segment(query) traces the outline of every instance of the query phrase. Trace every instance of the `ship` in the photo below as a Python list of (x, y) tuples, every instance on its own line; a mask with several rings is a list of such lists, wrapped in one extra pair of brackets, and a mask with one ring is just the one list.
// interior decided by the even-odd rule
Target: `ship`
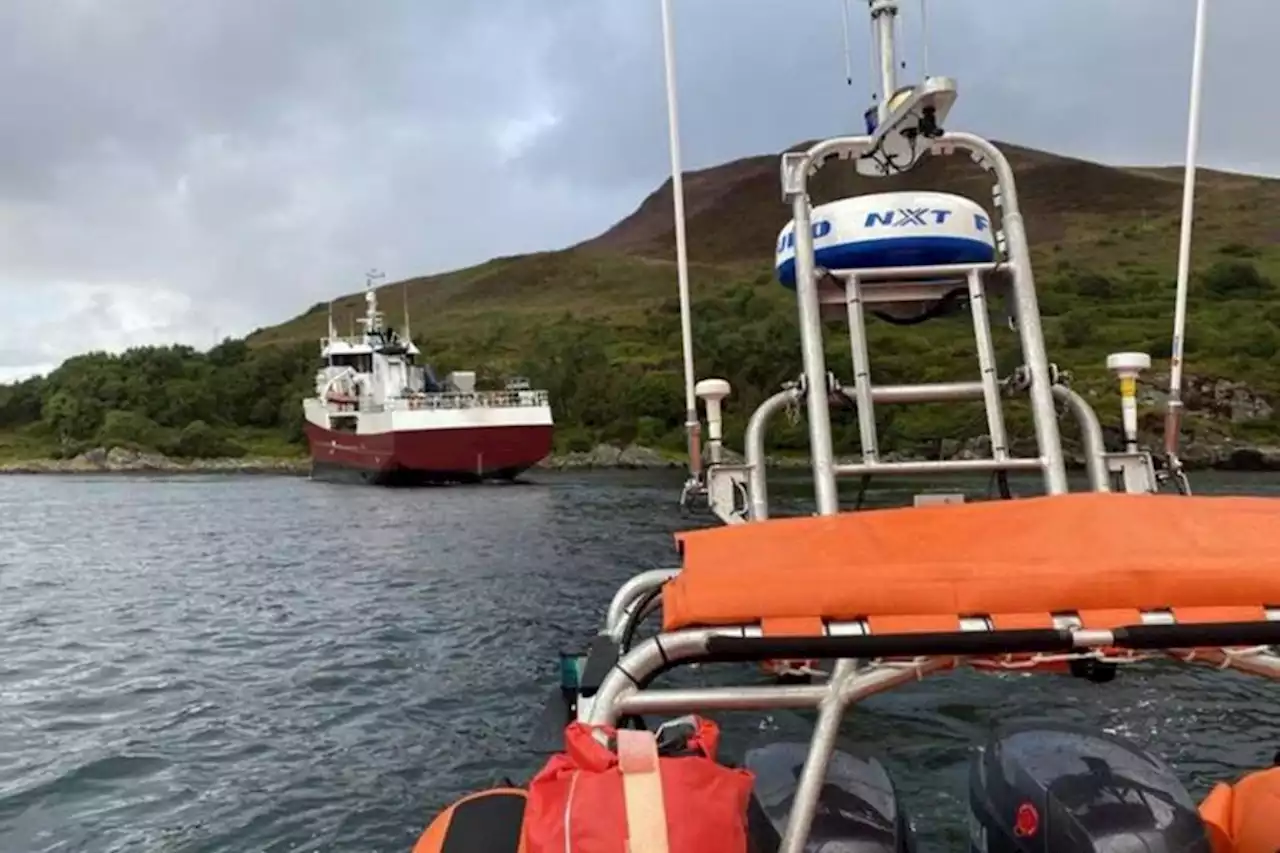
[(418, 364), (421, 352), (409, 334), (407, 309), (403, 336), (384, 324), (371, 274), (366, 279), (364, 316), (357, 319), (358, 331), (350, 336), (338, 336), (330, 309), (328, 335), (319, 342), (324, 365), (316, 374), (316, 393), (302, 402), (314, 480), (393, 486), (410, 486), (514, 480), (550, 454), (554, 425), (548, 391), (532, 388), (525, 378), (512, 378), (501, 389), (477, 390), (475, 371), (455, 370), (438, 380), (430, 364)]

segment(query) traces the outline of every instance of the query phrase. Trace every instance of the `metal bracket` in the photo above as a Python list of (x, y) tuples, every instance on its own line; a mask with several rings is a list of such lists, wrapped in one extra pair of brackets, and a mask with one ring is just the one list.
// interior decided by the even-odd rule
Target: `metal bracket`
[(804, 166), (807, 156), (801, 152), (789, 152), (783, 154), (781, 166), (781, 179), (783, 200), (790, 202), (793, 196), (805, 192), (806, 177)]
[(679, 499), (679, 505), (682, 510), (689, 510), (695, 499), (705, 500), (708, 494), (708, 490), (702, 479), (697, 476), (690, 476), (683, 485)]
[(712, 465), (707, 471), (708, 484), (705, 491), (709, 508), (724, 524), (742, 524), (749, 520), (750, 497), (748, 481), (749, 466), (744, 464), (726, 464)]
[(1115, 483), (1123, 492), (1131, 494), (1150, 494), (1159, 491), (1160, 478), (1156, 471), (1151, 454), (1144, 450), (1136, 452), (1118, 452), (1105, 454), (1108, 471), (1116, 482)]

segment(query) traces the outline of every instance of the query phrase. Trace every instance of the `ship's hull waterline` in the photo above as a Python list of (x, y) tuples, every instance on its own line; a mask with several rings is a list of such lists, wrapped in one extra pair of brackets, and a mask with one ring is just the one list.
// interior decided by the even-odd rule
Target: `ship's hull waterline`
[(512, 480), (548, 456), (552, 447), (553, 425), (541, 424), (423, 429), (360, 434), (330, 430), (308, 421), (306, 428), (312, 459), (312, 477), (319, 480), (390, 486), (410, 486)]

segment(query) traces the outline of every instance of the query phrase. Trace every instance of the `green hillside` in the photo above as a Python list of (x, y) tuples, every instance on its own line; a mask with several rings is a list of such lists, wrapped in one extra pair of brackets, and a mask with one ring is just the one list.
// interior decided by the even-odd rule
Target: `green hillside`
[[(580, 449), (603, 440), (679, 448), (683, 405), (670, 183), (647, 197), (632, 215), (597, 237), (567, 250), (496, 259), (472, 268), (384, 286), (378, 296), (393, 325), (400, 326), (402, 297), (407, 294), (414, 336), (438, 371), (472, 367), (484, 381), (522, 374), (553, 393), (560, 449)], [(1003, 144), (1017, 173), (1052, 360), (1074, 372), (1076, 386), (1095, 393), (1104, 419), (1119, 412), (1102, 362), (1107, 351), (1138, 348), (1167, 359), (1172, 318), (1181, 170), (1117, 168)], [(47, 446), (57, 421), (60, 448), (97, 442), (111, 417), (120, 430), (125, 411), (141, 414), (159, 430), (149, 443), (175, 446), (180, 430), (197, 419), (230, 441), (297, 440), (297, 399), (310, 385), (317, 339), (325, 333), (327, 305), (321, 302), (297, 318), (247, 336), (247, 347), (224, 345), (214, 355), (134, 353), (132, 365), (155, 357), (168, 367), (147, 371), (149, 385), (121, 392), (128, 375), (119, 359), (99, 355), (64, 367), (46, 379), (0, 391), (0, 428), (21, 431), (10, 452)], [(1192, 438), (1202, 442), (1280, 443), (1280, 426), (1260, 399), (1280, 399), (1280, 310), (1275, 283), (1280, 277), (1280, 181), (1202, 170), (1198, 190), (1195, 265), (1188, 346)], [(754, 405), (800, 371), (794, 297), (771, 280), (775, 236), (790, 215), (779, 194), (777, 154), (745, 159), (685, 176), (698, 375), (726, 377), (735, 386), (726, 417), (733, 442)], [(884, 382), (975, 378), (977, 363), (966, 313), (905, 329), (871, 320), (873, 379)], [(842, 164), (827, 168), (816, 178), (816, 202), (858, 193), (927, 188), (964, 194), (990, 207), (990, 177), (962, 157), (935, 158), (913, 173), (890, 180), (863, 180)], [(976, 408), (923, 406), (880, 410), (886, 447), (906, 452), (935, 452), (939, 441), (981, 433), (984, 419)], [(834, 324), (826, 336), (830, 367), (845, 379), (851, 375), (846, 335)], [(777, 448), (804, 448), (803, 424), (778, 424)], [(334, 303), (340, 329), (364, 309), (359, 292)], [(998, 327), (1002, 372), (1017, 361), (1014, 335)], [(857, 452), (853, 417), (842, 416), (837, 424), (845, 451)], [(73, 419), (64, 412), (71, 398), (101, 399)], [(1014, 406), (1010, 429), (1029, 438), (1025, 411)], [(185, 401), (175, 407), (153, 402), (176, 395)], [(248, 393), (253, 405), (233, 402), (236, 395)]]
[[(445, 367), (475, 365), (494, 374), (518, 371), (538, 380), (556, 395), (562, 442), (582, 446), (600, 438), (678, 445), (683, 396), (669, 181), (627, 218), (600, 236), (565, 251), (498, 260), (456, 273), (406, 282), (415, 335)], [(1077, 385), (1105, 390), (1098, 403), (1104, 414), (1115, 409), (1102, 359), (1117, 348), (1140, 348), (1167, 358), (1171, 330), (1182, 171), (1174, 169), (1120, 169), (1004, 144), (1016, 171), (1034, 257), (1051, 358), (1074, 372)], [(790, 215), (779, 196), (777, 155), (745, 159), (687, 175), (686, 190), (698, 374), (726, 376), (736, 388), (729, 419), (735, 433), (758, 401), (800, 370), (794, 297), (771, 280), (772, 251), (778, 231)], [(1263, 396), (1280, 392), (1280, 308), (1272, 282), (1280, 273), (1280, 181), (1201, 170), (1199, 180), (1188, 363), (1194, 377), (1241, 379)], [(968, 378), (977, 370), (968, 318), (962, 315), (906, 329), (871, 321), (873, 371), (878, 381)], [(988, 203), (991, 179), (963, 158), (935, 158), (905, 177), (872, 181), (837, 166), (818, 173), (815, 201), (895, 189), (938, 188)], [(888, 442), (906, 450), (981, 428), (977, 409), (917, 407), (883, 410)], [(318, 304), (305, 315), (249, 336), (252, 345), (313, 340), (323, 333), (326, 307)], [(1217, 423), (1199, 424), (1208, 436), (1231, 432), (1247, 440), (1271, 440), (1275, 422)], [(826, 337), (829, 363), (842, 377), (850, 376), (847, 338), (837, 324)], [(398, 317), (402, 284), (383, 287), (379, 297)], [(1004, 367), (1016, 361), (1016, 342), (1008, 330), (1000, 330)], [(356, 293), (336, 305), (339, 316), (362, 310)], [(782, 445), (804, 446), (801, 429), (779, 437)], [(853, 450), (856, 433), (848, 422), (843, 438)]]

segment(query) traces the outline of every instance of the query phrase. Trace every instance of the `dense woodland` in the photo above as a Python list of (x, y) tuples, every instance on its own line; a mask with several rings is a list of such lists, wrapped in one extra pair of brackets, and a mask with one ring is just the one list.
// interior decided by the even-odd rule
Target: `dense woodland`
[[(48, 376), (0, 387), (0, 451), (9, 456), (72, 456), (93, 447), (122, 446), (185, 458), (302, 453), (301, 399), (311, 392), (319, 363), (315, 339), (262, 344), (230, 339), (204, 353), (182, 346), (136, 348), (120, 354), (91, 353), (71, 358)], [(678, 303), (670, 297), (642, 311), (622, 330), (567, 311), (514, 333), (511, 318), (501, 315), (455, 332), (417, 336), (438, 370), (476, 368), (482, 383), (522, 374), (551, 392), (560, 450), (581, 450), (603, 441), (679, 449), (683, 416)], [(1041, 274), (1041, 306), (1052, 360), (1074, 371), (1076, 384), (1092, 394), (1103, 418), (1116, 418), (1118, 407), (1102, 362), (1108, 351), (1143, 348), (1157, 358), (1168, 358), (1172, 281), (1140, 268), (1112, 277), (1059, 263)], [(735, 388), (727, 413), (729, 440), (736, 443), (752, 407), (800, 371), (794, 302), (765, 273), (745, 275), (698, 295), (694, 326), (700, 376), (725, 376)], [(1276, 285), (1259, 269), (1248, 246), (1227, 246), (1196, 277), (1188, 351), (1190, 373), (1246, 379), (1259, 394), (1280, 396), (1280, 310)], [(879, 382), (929, 381), (977, 376), (968, 312), (956, 315), (905, 328), (871, 321), (873, 376)], [(979, 406), (882, 407), (879, 416), (885, 448), (931, 453), (940, 441), (982, 433), (983, 419)], [(1193, 420), (1191, 429), (1274, 443), (1276, 422), (1237, 424)], [(847, 381), (850, 373), (847, 336), (833, 323), (826, 340), (830, 367)], [(804, 419), (783, 417), (773, 432), (775, 450), (804, 448)], [(997, 324), (1004, 373), (1016, 362), (1013, 333)], [(855, 420), (850, 412), (835, 422), (842, 445), (856, 450)], [(1010, 428), (1029, 436), (1025, 407), (1013, 406)]]
[(238, 456), (253, 452), (277, 455), (302, 442), (300, 400), (312, 387), (316, 365), (315, 346), (250, 348), (243, 340), (227, 340), (204, 353), (182, 346), (134, 348), (118, 355), (96, 352), (74, 357), (47, 376), (0, 388), (0, 428), (9, 432), (8, 455), (73, 456), (90, 448), (118, 446), (187, 458)]

